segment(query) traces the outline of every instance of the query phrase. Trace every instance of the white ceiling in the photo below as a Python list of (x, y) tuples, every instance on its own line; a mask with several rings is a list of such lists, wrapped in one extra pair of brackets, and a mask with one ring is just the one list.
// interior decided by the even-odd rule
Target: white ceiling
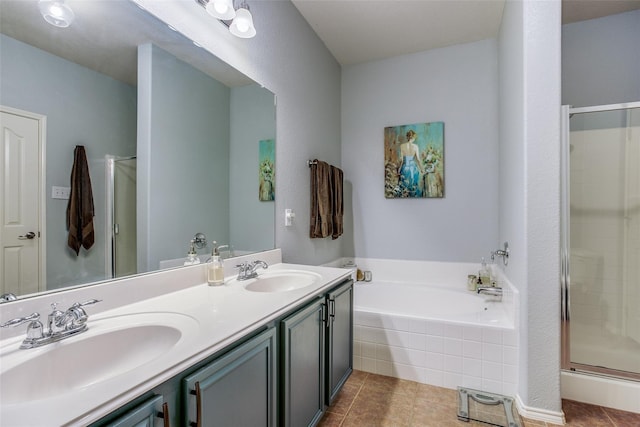
[[(340, 64), (349, 65), (463, 43), (476, 41), (497, 36), (501, 22), (504, 0), (291, 0)], [(563, 23), (573, 22), (605, 16), (640, 8), (640, 0), (563, 0)]]
[[(496, 36), (501, 22), (504, 0), (291, 0), (342, 66), (354, 64), (452, 45), (480, 40)], [(76, 13), (76, 19), (71, 27), (61, 30), (46, 24), (39, 14), (36, 0), (0, 0), (0, 32), (72, 61), (131, 84), (136, 84), (137, 44), (152, 42), (228, 85), (235, 86), (250, 83), (247, 78), (212, 55), (204, 55), (202, 50), (194, 46), (179, 34), (168, 30), (164, 24), (140, 10), (129, 0), (66, 0)], [(563, 22), (571, 22), (594, 18), (640, 8), (640, 0), (563, 0)]]

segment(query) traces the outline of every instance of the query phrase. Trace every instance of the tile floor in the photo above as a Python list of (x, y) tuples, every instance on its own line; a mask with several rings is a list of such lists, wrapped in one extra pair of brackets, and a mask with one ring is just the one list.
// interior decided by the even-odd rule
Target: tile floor
[[(444, 427), (455, 426), (466, 427), (487, 426), (487, 424), (473, 421), (465, 422), (457, 420), (457, 391), (360, 371), (354, 371), (337, 398), (333, 405), (329, 407), (319, 426), (324, 427), (371, 427), (378, 426), (401, 427)], [(567, 400), (562, 400), (567, 426), (572, 427), (640, 427), (640, 414), (611, 409)], [(557, 425), (532, 420), (522, 419), (523, 427), (552, 427)]]

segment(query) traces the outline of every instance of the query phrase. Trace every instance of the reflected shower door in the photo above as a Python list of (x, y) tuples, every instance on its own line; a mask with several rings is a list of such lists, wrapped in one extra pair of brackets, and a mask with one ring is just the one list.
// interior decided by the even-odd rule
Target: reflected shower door
[(112, 261), (113, 277), (121, 277), (137, 273), (136, 243), (137, 242), (136, 213), (136, 158), (130, 159), (115, 159), (113, 163), (113, 218)]
[(565, 251), (569, 265), (567, 278), (569, 299), (569, 331), (568, 335), (570, 368), (636, 378), (640, 378), (640, 290), (640, 105), (635, 108), (619, 108), (608, 110), (573, 109), (569, 120), (568, 181), (567, 191), (568, 203), (568, 247)]

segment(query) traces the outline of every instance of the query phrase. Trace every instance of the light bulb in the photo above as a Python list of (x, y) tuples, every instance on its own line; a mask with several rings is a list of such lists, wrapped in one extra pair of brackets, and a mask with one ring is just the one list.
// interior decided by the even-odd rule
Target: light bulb
[(242, 33), (246, 33), (249, 28), (249, 24), (246, 19), (238, 19), (237, 26), (238, 30)]
[(212, 16), (218, 19), (223, 20), (231, 20), (235, 17), (236, 13), (231, 2), (233, 0), (210, 0), (205, 7), (206, 11)]
[(245, 8), (241, 8), (236, 11), (236, 17), (233, 21), (229, 28), (230, 32), (236, 36), (242, 38), (251, 38), (256, 35), (256, 31), (253, 22), (252, 16), (249, 10)]
[(46, 21), (52, 25), (62, 28), (66, 28), (73, 22), (75, 15), (69, 6), (64, 3), (64, 0), (40, 0), (38, 5), (41, 14)]
[(214, 4), (214, 8), (219, 14), (223, 14), (227, 12), (229, 8), (227, 5), (221, 2), (217, 2), (215, 3)]

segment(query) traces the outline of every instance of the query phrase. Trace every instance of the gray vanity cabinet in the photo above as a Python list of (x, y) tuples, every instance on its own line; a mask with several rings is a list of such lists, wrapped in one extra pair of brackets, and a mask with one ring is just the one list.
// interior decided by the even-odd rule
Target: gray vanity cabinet
[(321, 418), (327, 405), (334, 399), (353, 370), (353, 280), (348, 280), (294, 313), (280, 322), (281, 358), (281, 389), (280, 396), (281, 413), (280, 426), (287, 427), (315, 426)]
[(332, 290), (327, 296), (328, 316), (327, 329), (327, 346), (326, 401), (327, 405), (331, 404), (353, 370), (353, 282), (350, 281)]
[(319, 298), (280, 322), (281, 349), (281, 417), (280, 424), (286, 427), (293, 427), (314, 426), (320, 419), (324, 411), (325, 353), (326, 306), (324, 298)]
[(110, 427), (155, 427), (168, 426), (168, 408), (167, 404), (163, 402), (163, 395), (156, 395), (132, 409), (121, 415), (106, 424)]
[(184, 425), (197, 427), (230, 426), (275, 427), (277, 420), (277, 386), (276, 327), (271, 328), (248, 341), (183, 379), (184, 406), (186, 419)]

